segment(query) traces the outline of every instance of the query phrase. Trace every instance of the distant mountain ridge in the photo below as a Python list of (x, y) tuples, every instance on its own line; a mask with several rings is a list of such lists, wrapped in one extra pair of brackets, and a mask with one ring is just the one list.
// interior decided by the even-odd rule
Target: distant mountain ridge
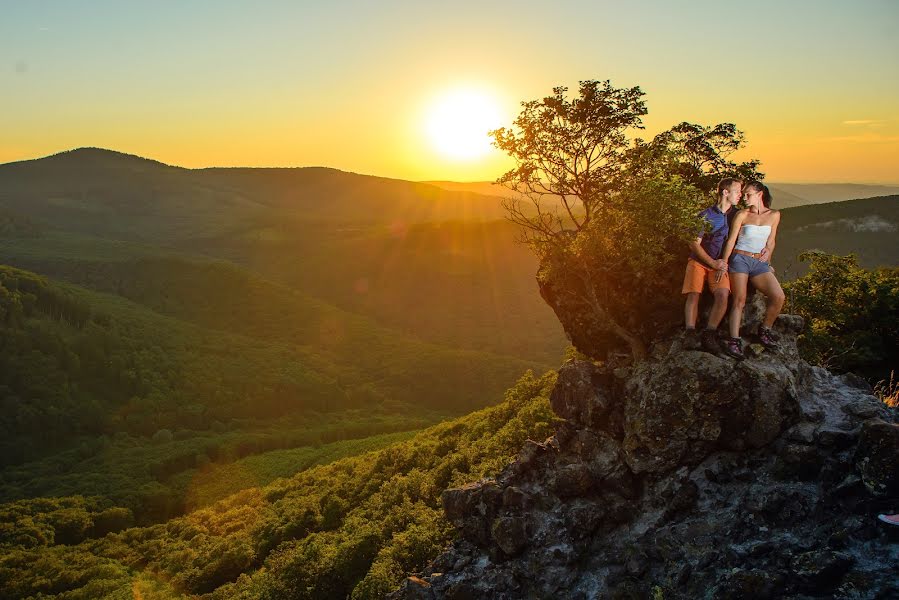
[[(774, 208), (788, 208), (805, 205), (893, 195), (899, 194), (899, 185), (874, 185), (849, 183), (843, 184), (803, 184), (766, 182), (772, 194)], [(473, 182), (458, 182), (434, 180), (424, 182), (447, 190), (471, 192), (502, 197), (515, 195), (509, 189), (489, 181)]]
[(303, 220), (393, 224), (449, 220), (495, 220), (503, 217), (503, 209), (495, 197), (462, 191), (449, 191), (422, 183), (358, 174), (325, 167), (269, 168), (221, 168), (187, 169), (136, 156), (98, 148), (80, 148), (37, 159), (0, 164), (0, 208), (27, 216), (38, 222), (70, 231), (140, 241), (171, 241), (199, 235), (226, 234), (249, 223), (280, 223)]

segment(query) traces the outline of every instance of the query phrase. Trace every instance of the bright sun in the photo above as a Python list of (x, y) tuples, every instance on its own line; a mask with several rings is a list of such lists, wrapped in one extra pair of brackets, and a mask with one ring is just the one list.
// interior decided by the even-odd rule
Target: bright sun
[(457, 90), (444, 96), (432, 107), (427, 120), (427, 132), (434, 147), (447, 157), (457, 159), (471, 159), (480, 157), (486, 154), (492, 149), (491, 138), (487, 135), (488, 131), (502, 126), (502, 116), (494, 98), (483, 92), (472, 90)]

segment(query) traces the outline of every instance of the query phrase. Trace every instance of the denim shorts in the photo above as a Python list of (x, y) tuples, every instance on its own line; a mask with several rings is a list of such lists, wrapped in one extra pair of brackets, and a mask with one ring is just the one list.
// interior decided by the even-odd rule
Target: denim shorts
[(740, 273), (747, 274), (751, 277), (770, 272), (770, 266), (768, 262), (764, 262), (756, 258), (746, 255), (735, 253), (729, 258), (729, 273)]

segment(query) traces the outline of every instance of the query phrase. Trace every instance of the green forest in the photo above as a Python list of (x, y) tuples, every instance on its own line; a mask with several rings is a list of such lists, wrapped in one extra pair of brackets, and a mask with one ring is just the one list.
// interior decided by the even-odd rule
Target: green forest
[[(537, 291), (535, 258), (515, 240), (515, 228), (498, 219), (495, 198), (325, 169), (183, 169), (100, 149), (84, 149), (0, 169), (0, 598), (379, 598), (438, 554), (455, 536), (440, 507), (440, 491), (495, 474), (514, 457), (527, 439), (542, 441), (554, 432), (555, 420), (547, 399), (561, 361), (575, 354), (555, 315)], [(896, 364), (899, 304), (896, 238), (888, 228), (898, 220), (899, 196), (788, 208), (774, 264), (785, 276), (786, 311), (802, 315), (807, 321), (800, 348), (807, 360), (840, 372), (855, 371), (873, 384), (888, 381)], [(895, 403), (895, 387), (880, 385), (878, 393)], [(314, 204), (323, 193), (335, 201)]]

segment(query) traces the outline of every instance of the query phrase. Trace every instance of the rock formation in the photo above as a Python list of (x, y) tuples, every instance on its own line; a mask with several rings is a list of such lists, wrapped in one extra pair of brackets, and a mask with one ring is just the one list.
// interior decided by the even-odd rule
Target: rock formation
[[(679, 336), (654, 344), (649, 358), (630, 369), (604, 369), (587, 360), (564, 362), (550, 399), (554, 410), (565, 422), (543, 443), (531, 442), (495, 477), (443, 492), (446, 516), (458, 527), (459, 537), (445, 552), (387, 597), (393, 599), (551, 598), (556, 599), (632, 598), (899, 598), (899, 547), (894, 530), (876, 520), (877, 513), (899, 511), (899, 427), (896, 412), (874, 397), (864, 381), (851, 375), (839, 376), (801, 361), (795, 346), (802, 319), (783, 314), (774, 327), (781, 337), (780, 349), (765, 351), (758, 345), (744, 362), (685, 349)], [(748, 312), (759, 315), (760, 304)]]

